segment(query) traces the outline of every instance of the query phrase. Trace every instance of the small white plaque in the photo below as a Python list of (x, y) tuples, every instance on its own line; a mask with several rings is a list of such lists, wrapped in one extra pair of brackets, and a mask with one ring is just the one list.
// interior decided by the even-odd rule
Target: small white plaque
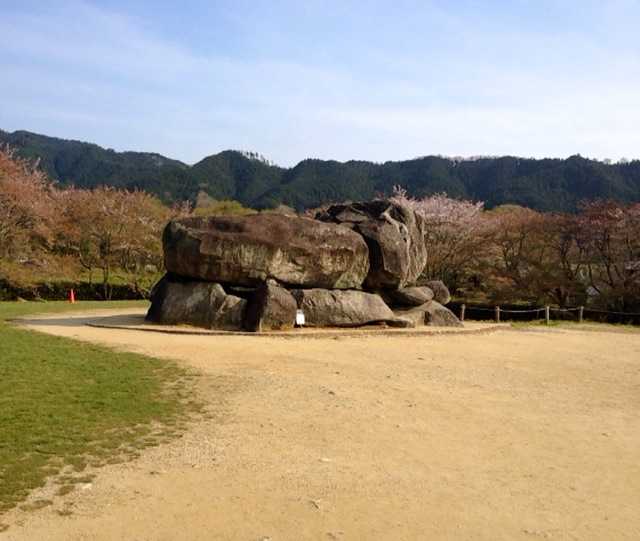
[(304, 326), (305, 324), (305, 316), (302, 310), (298, 309), (296, 312), (296, 325), (300, 326)]

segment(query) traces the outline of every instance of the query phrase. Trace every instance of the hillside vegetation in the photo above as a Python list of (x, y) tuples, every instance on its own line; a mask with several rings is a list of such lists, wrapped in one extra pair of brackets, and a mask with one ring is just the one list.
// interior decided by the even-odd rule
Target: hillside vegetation
[[(420, 214), (425, 222), (424, 234), (429, 256), (421, 279), (443, 279), (455, 294), (464, 299), (538, 303), (550, 301), (562, 307), (591, 304), (626, 311), (640, 311), (640, 203), (624, 204), (609, 200), (581, 203), (576, 213), (541, 212), (516, 205), (502, 205), (486, 211), (483, 203), (437, 195), (415, 198), (398, 185), (390, 199)], [(73, 287), (82, 299), (144, 298), (163, 272), (161, 233), (169, 219), (188, 216), (243, 215), (258, 212), (234, 200), (217, 200), (200, 191), (194, 205), (182, 203), (168, 206), (146, 191), (99, 186), (91, 189), (61, 186), (26, 159), (15, 156), (12, 150), (0, 148), (0, 298), (64, 298)], [(259, 212), (295, 214), (293, 209), (281, 204), (276, 208)], [(305, 215), (313, 217), (315, 213), (310, 208)]]
[(609, 164), (576, 156), (565, 159), (530, 159), (514, 157), (485, 158), (459, 161), (433, 155), (406, 161), (378, 163), (362, 161), (341, 162), (313, 159), (304, 160), (292, 168), (281, 168), (255, 156), (229, 150), (205, 158), (193, 166), (152, 153), (118, 152), (92, 144), (49, 137), (24, 131), (9, 133), (0, 130), (0, 144), (10, 144), (24, 158), (40, 160), (40, 166), (48, 176), (64, 185), (89, 188), (105, 185), (120, 188), (143, 190), (157, 195), (165, 204), (183, 200), (195, 201), (200, 193), (215, 199), (233, 199), (248, 207), (267, 208), (284, 204), (299, 210), (336, 201), (369, 199), (378, 194), (391, 194), (394, 185), (402, 185), (414, 198), (443, 192), (452, 197), (485, 202), (487, 209), (504, 204), (515, 204), (543, 211), (574, 212), (582, 200), (610, 199), (625, 203), (640, 201), (640, 162)]

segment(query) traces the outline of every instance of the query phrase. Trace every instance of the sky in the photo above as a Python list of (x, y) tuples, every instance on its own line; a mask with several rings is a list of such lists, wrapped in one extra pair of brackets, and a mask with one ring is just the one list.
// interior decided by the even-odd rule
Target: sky
[(153, 151), (190, 163), (225, 149), (253, 150), (286, 167), (306, 158), (363, 159), (379, 162), (436, 154), (453, 156), (514, 155), (529, 157), (565, 157), (576, 154), (599, 159), (640, 158), (640, 0), (486, 0), (358, 1), (280, 0), (184, 1), (143, 0), (0, 0), (0, 129), (11, 131), (23, 129), (58, 137), (88, 141), (117, 150)]

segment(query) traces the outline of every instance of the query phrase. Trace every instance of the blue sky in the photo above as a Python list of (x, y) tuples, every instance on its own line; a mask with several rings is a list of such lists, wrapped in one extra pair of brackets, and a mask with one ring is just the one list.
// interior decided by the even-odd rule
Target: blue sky
[(227, 148), (258, 151), (281, 165), (291, 165), (304, 158), (394, 160), (429, 154), (550, 156), (563, 157), (576, 153), (595, 158), (640, 158), (640, 0), (403, 1), (182, 1), (137, 0), (92, 1), (0, 0), (0, 129), (25, 129), (60, 137), (85, 140), (118, 150), (155, 151), (190, 163)]

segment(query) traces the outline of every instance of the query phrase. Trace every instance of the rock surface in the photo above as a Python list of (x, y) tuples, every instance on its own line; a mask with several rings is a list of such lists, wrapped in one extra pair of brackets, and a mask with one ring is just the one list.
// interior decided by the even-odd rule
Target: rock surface
[(450, 301), (449, 291), (441, 281), (431, 281), (419, 287), (415, 285), (426, 264), (427, 252), (424, 241), (425, 220), (409, 208), (387, 200), (373, 201), (332, 206), (312, 219), (274, 212), (243, 216), (191, 217), (170, 222), (163, 232), (163, 245), (167, 275), (155, 286), (147, 320), (165, 324), (188, 324), (208, 328), (257, 331), (284, 330), (294, 327), (297, 309), (303, 309), (307, 325), (315, 327), (352, 327), (379, 323), (399, 327), (426, 325), (461, 325), (455, 315), (442, 306)]
[(355, 203), (344, 205), (334, 205), (316, 216), (317, 220), (347, 225), (364, 237), (369, 249), (369, 258), (370, 268), (364, 284), (367, 289), (375, 290), (384, 289), (396, 289), (414, 284), (426, 265), (427, 255), (424, 239), (424, 219), (410, 209), (386, 200), (375, 200), (367, 202)]
[(430, 326), (463, 327), (463, 325), (457, 316), (450, 310), (435, 300), (425, 305), (425, 325)]
[(411, 321), (416, 326), (420, 326), (424, 325), (428, 326), (461, 327), (464, 325), (453, 312), (436, 301), (430, 301), (422, 305), (410, 309), (400, 310), (394, 310), (396, 317)]
[(437, 280), (425, 282), (425, 286), (432, 290), (433, 294), (433, 299), (439, 303), (445, 305), (449, 303), (451, 299), (450, 293), (446, 285), (441, 281)]
[(184, 324), (207, 328), (211, 328), (227, 330), (241, 330), (243, 326), (244, 314), (246, 306), (246, 300), (232, 295), (227, 295), (221, 285), (217, 283), (197, 281), (189, 281), (165, 275), (154, 287), (151, 293), (151, 306), (148, 311), (146, 319), (155, 323), (171, 325)]
[(293, 328), (295, 323), (297, 304), (295, 299), (291, 293), (277, 284), (274, 280), (269, 280), (258, 288), (248, 303), (245, 318), (245, 328), (250, 331), (284, 330)]
[(296, 286), (346, 289), (360, 287), (368, 273), (369, 261), (367, 245), (359, 234), (337, 224), (324, 223), (306, 218), (272, 214), (258, 214), (246, 216), (222, 216), (203, 218), (187, 218), (170, 222), (163, 233), (165, 265), (168, 271), (185, 277), (244, 286), (255, 286), (272, 277), (281, 283)]
[[(344, 290), (309, 289), (292, 291), (299, 308), (305, 313), (306, 325), (317, 327), (349, 327), (360, 326), (372, 323), (385, 322), (396, 325), (396, 317), (379, 295), (360, 291)], [(404, 326), (404, 322), (397, 322), (397, 326)]]
[(393, 306), (420, 306), (430, 301), (434, 298), (434, 294), (431, 288), (414, 286), (385, 292), (386, 299), (385, 300)]

